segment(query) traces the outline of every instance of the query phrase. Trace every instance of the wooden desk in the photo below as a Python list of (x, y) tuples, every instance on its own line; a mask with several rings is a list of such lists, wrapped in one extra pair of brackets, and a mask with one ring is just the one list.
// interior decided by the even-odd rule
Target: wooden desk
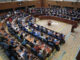
[(76, 58), (76, 60), (80, 60), (80, 50)]
[(48, 26), (51, 26), (51, 21), (48, 21)]
[(30, 39), (30, 35), (29, 35), (24, 38), (28, 40), (28, 41), (33, 43), (34, 39), (33, 37), (31, 38)]
[[(4, 37), (8, 39), (9, 42), (11, 40), (7, 37), (10, 35), (6, 35), (8, 36), (4, 36)], [(0, 31), (2, 34), (3, 35), (4, 35), (5, 32), (1, 30)]]
[[(45, 49), (47, 53), (51, 53), (52, 49), (49, 48), (52, 48), (38, 40), (37, 41), (36, 43), (40, 46), (41, 49), (45, 48)], [(33, 43), (34, 39), (34, 37), (30, 38), (30, 35), (26, 36), (28, 37), (25, 37), (27, 40)], [(46, 48), (44, 47), (46, 46)], [(41, 44), (40, 45), (40, 43), (41, 43)], [(45, 45), (45, 46), (44, 46), (44, 45)]]

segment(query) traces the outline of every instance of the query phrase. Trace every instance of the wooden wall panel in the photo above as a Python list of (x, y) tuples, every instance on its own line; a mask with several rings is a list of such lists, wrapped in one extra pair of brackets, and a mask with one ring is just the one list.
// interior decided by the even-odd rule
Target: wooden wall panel
[[(63, 1), (62, 3), (61, 1), (35, 0), (35, 1), (22, 1), (22, 2), (4, 2), (4, 3), (0, 3), (0, 10), (3, 10), (3, 9), (9, 9), (9, 8), (12, 8), (14, 9), (18, 7), (26, 7), (27, 6), (35, 5), (36, 7), (48, 7), (48, 5), (57, 5), (57, 6), (61, 6), (61, 7), (74, 7), (74, 8), (80, 8), (80, 2), (67, 2), (67, 1)], [(22, 3), (22, 5), (19, 5), (19, 3)], [(44, 4), (42, 4), (43, 2)], [(42, 6), (42, 5), (44, 5)], [(41, 5), (42, 4), (42, 5)]]
[(55, 5), (63, 7), (69, 7), (80, 8), (80, 2), (73, 2), (61, 1), (50, 1), (46, 0), (45, 7), (48, 7), (48, 4), (53, 5)]
[[(14, 9), (18, 7), (27, 7), (25, 6), (35, 5), (37, 7), (41, 7), (41, 3), (40, 0), (36, 0), (38, 1), (27, 1), (15, 2), (8, 2), (0, 3), (0, 10), (12, 8)], [(20, 2), (22, 5), (19, 5)]]

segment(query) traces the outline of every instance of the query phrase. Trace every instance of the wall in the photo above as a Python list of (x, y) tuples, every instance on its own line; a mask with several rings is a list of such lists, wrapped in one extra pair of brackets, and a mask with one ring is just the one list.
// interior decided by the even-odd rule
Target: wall
[[(23, 1), (19, 2), (21, 1), (13, 2), (3, 2), (1, 3), (0, 1), (0, 10), (12, 8), (14, 9), (18, 7), (24, 7), (32, 5), (35, 5), (37, 7), (42, 7), (40, 6), (44, 7), (48, 7), (48, 5), (55, 5), (63, 7), (69, 7), (80, 8), (80, 2), (75, 2), (63, 1), (58, 1), (46, 0), (36, 0), (32, 1)], [(20, 2), (22, 5), (19, 5)]]
[(64, 1), (56, 1), (46, 0), (45, 5), (45, 7), (48, 7), (49, 3), (51, 5), (55, 5), (63, 7), (69, 7), (80, 8), (80, 2), (76, 2)]
[[(3, 2), (1, 3), (0, 1), (0, 10), (12, 8), (14, 9), (18, 7), (24, 7), (32, 5), (35, 5), (37, 7), (41, 7), (41, 1), (39, 0), (35, 0), (37, 1), (23, 1), (19, 2), (21, 1), (17, 2)], [(20, 2), (22, 5), (19, 5)]]

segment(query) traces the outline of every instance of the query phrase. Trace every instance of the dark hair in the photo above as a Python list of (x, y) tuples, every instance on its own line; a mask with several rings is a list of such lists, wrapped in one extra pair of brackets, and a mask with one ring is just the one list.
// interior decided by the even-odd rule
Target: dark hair
[(41, 33), (41, 36), (43, 36), (43, 33)]

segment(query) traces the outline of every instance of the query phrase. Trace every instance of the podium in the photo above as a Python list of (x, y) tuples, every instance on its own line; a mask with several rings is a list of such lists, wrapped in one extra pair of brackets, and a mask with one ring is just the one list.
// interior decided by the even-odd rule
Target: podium
[(48, 21), (48, 26), (51, 26), (51, 21)]

